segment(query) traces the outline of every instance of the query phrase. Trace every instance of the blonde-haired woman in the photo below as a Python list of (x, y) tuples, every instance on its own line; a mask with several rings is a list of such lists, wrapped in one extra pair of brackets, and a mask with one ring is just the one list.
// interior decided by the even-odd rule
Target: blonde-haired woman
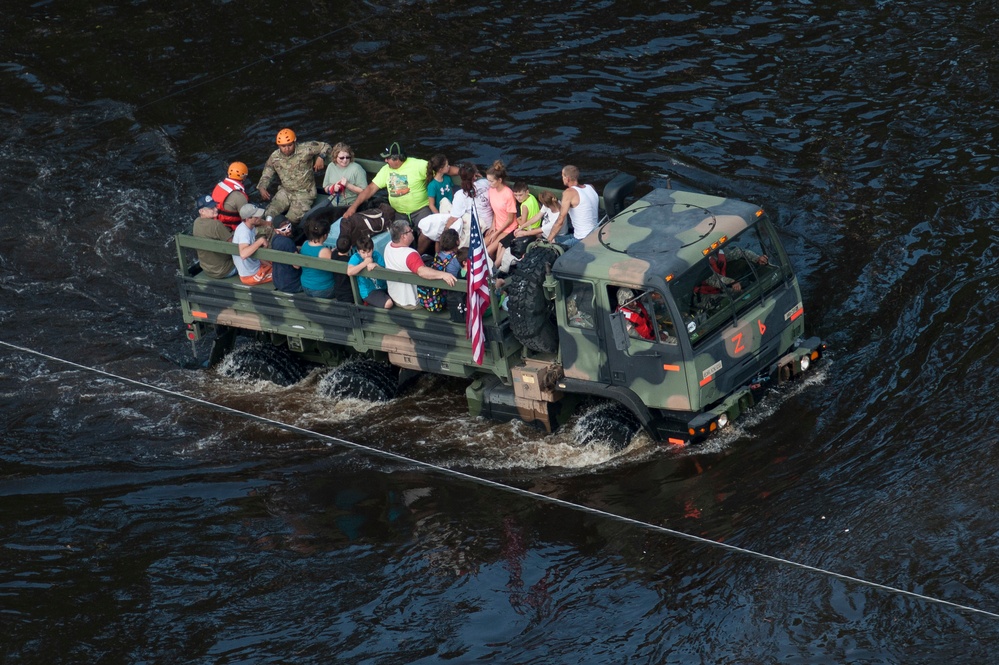
[(334, 146), (331, 155), (331, 161), (326, 171), (323, 184), (323, 188), (330, 197), (331, 204), (338, 207), (349, 207), (356, 199), (359, 193), (367, 187), (368, 181), (365, 169), (354, 160), (354, 152), (348, 144), (341, 142)]

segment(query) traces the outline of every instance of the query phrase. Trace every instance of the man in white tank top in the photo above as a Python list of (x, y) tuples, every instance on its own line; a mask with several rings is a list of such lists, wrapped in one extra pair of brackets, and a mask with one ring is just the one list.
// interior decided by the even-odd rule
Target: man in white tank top
[[(555, 242), (569, 246), (574, 245), (591, 233), (598, 225), (598, 219), (599, 198), (597, 192), (591, 185), (579, 184), (579, 168), (567, 164), (562, 170), (562, 176), (563, 182), (567, 187), (561, 198), (561, 210), (559, 216), (547, 238), (548, 242)], [(567, 214), (571, 218), (573, 229), (573, 234), (560, 234)]]

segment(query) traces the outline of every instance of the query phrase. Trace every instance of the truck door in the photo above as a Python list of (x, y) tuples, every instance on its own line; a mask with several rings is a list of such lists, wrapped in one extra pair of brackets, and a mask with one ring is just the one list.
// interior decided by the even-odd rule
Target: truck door
[(609, 372), (607, 364), (606, 344), (602, 342), (604, 326), (598, 315), (594, 284), (583, 281), (564, 280), (563, 285), (563, 294), (564, 310), (559, 312), (560, 324), (560, 353), (565, 375), (570, 378), (603, 383), (609, 383)]
[[(626, 387), (636, 393), (648, 407), (677, 410), (690, 410), (690, 403), (683, 354), (673, 322), (674, 316), (663, 294), (652, 290), (633, 289), (622, 285), (608, 285), (606, 293), (608, 306), (603, 315), (605, 319), (609, 376), (611, 385)], [(623, 318), (627, 337), (626, 343), (615, 345), (611, 331), (614, 324), (610, 317), (612, 313)]]

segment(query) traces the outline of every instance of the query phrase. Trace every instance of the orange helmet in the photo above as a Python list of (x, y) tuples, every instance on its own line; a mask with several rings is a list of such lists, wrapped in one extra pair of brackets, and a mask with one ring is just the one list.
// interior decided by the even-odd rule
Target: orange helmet
[(248, 169), (244, 162), (232, 162), (228, 168), (228, 177), (234, 180), (241, 181), (248, 173)]
[(284, 128), (278, 132), (276, 140), (277, 145), (280, 146), (288, 145), (292, 143), (296, 142), (296, 135), (290, 128)]

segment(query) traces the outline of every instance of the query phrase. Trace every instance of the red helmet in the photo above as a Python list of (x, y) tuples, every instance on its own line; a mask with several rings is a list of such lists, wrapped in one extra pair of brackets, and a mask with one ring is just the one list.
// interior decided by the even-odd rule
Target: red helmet
[(276, 140), (277, 145), (280, 146), (288, 145), (296, 142), (296, 135), (290, 128), (284, 128), (278, 132)]
[(241, 181), (248, 173), (248, 169), (244, 162), (232, 162), (228, 168), (228, 177), (234, 180)]

